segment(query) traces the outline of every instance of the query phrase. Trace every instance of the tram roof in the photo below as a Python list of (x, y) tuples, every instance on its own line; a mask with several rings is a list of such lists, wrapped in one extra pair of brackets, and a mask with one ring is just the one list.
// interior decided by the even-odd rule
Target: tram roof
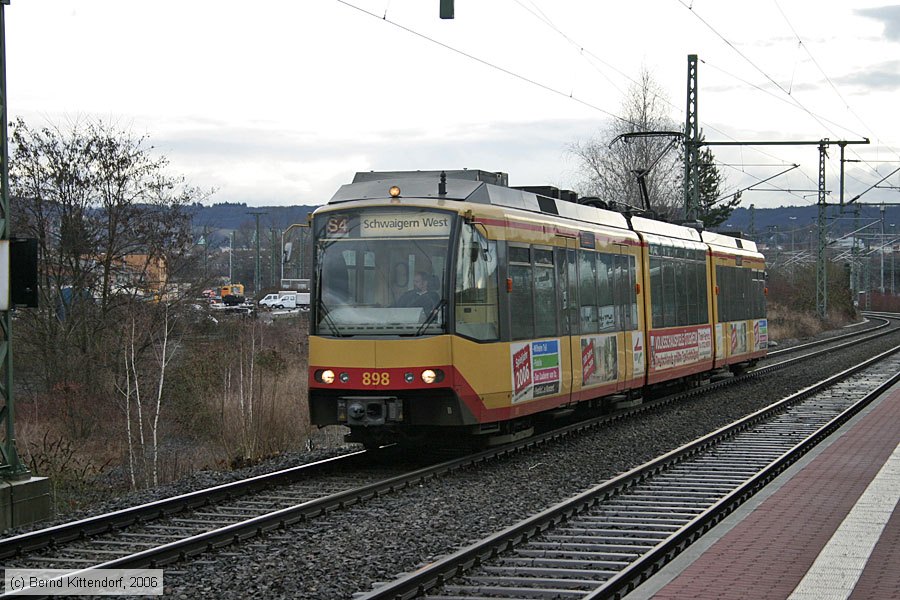
[(734, 250), (743, 250), (748, 252), (757, 253), (758, 251), (756, 243), (750, 240), (742, 239), (710, 231), (705, 231), (701, 234), (704, 242), (714, 246), (719, 246)]
[(517, 209), (581, 221), (629, 230), (627, 219), (620, 213), (537, 194), (530, 191), (507, 187), (507, 174), (476, 170), (458, 171), (446, 171), (446, 194), (439, 193), (441, 171), (381, 172), (365, 172), (357, 173), (352, 183), (343, 185), (330, 200), (328, 204), (362, 200), (390, 200), (389, 190), (393, 186), (400, 187), (400, 198), (415, 198), (462, 201)]

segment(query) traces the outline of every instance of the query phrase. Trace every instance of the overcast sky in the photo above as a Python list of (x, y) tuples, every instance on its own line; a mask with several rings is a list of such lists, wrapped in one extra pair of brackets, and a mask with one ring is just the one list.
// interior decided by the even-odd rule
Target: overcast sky
[[(667, 94), (673, 120), (684, 124), (688, 53), (699, 54), (699, 115), (707, 140), (872, 140), (870, 145), (847, 146), (846, 185), (848, 198), (865, 191), (900, 165), (900, 7), (878, 2), (835, 0), (632, 0), (625, 2), (586, 0), (456, 0), (456, 19), (438, 19), (439, 0), (158, 0), (151, 2), (116, 0), (14, 0), (5, 8), (9, 117), (23, 117), (31, 126), (59, 125), (96, 117), (143, 136), (170, 159), (173, 174), (184, 174), (192, 184), (218, 190), (211, 200), (267, 205), (322, 204), (357, 171), (474, 168), (508, 172), (511, 185), (574, 185), (576, 164), (566, 150), (572, 142), (597, 136), (613, 117), (620, 114), (624, 96), (645, 67)], [(731, 190), (746, 187), (799, 162), (802, 168), (772, 180), (772, 185), (795, 192), (746, 192), (742, 206), (814, 205), (818, 162), (816, 146), (713, 148)], [(832, 145), (826, 168), (831, 199), (838, 200), (838, 147)], [(898, 202), (897, 190), (874, 188), (862, 197), (865, 202)], [(900, 176), (894, 174), (880, 185), (900, 186)]]

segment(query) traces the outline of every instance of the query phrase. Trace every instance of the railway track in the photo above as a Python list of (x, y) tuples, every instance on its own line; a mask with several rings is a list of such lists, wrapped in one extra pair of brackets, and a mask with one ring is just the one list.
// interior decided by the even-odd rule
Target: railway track
[[(63, 568), (68, 569), (157, 567), (343, 508), (376, 496), (397, 491), (423, 481), (505, 455), (528, 450), (535, 446), (587, 429), (594, 428), (678, 401), (684, 395), (677, 395), (570, 426), (516, 444), (411, 470), (409, 466), (389, 475), (379, 466), (378, 452), (362, 452), (173, 498), (1, 540), (0, 553), (7, 567)], [(765, 368), (770, 371), (784, 366), (786, 362)], [(806, 355), (793, 361), (812, 359), (815, 355)], [(723, 386), (736, 381), (724, 381), (715, 385)], [(382, 456), (389, 454), (390, 449), (382, 449)]]
[(900, 379), (899, 347), (824, 380), (740, 421), (684, 446), (398, 580), (356, 596), (357, 600), (404, 599), (418, 597), (434, 600), (474, 600), (480, 598), (535, 598), (584, 599), (618, 598), (635, 588), (879, 395)]
[(891, 322), (898, 320), (898, 315), (887, 313), (874, 313), (866, 312), (867, 322), (849, 326), (847, 332), (829, 337), (779, 349), (770, 349), (764, 362), (799, 352), (803, 352), (809, 349), (832, 345), (850, 339), (881, 331), (891, 327)]

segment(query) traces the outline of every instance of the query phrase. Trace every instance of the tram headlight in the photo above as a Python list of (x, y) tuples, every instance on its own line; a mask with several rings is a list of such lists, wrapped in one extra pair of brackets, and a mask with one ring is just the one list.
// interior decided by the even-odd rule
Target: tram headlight
[(339, 378), (341, 382), (346, 384), (350, 381), (350, 377), (348, 373), (344, 372), (342, 372), (339, 376)]
[(409, 384), (413, 383), (415, 381), (415, 377), (413, 373), (412, 372), (409, 372), (405, 373), (404, 378), (405, 382)]
[(427, 384), (440, 383), (444, 378), (444, 374), (442, 370), (438, 369), (433, 370), (431, 369), (425, 369), (421, 374), (422, 381)]
[(335, 375), (333, 371), (329, 369), (324, 370), (320, 370), (315, 372), (315, 379), (321, 383), (329, 384), (329, 385), (333, 383), (335, 379)]

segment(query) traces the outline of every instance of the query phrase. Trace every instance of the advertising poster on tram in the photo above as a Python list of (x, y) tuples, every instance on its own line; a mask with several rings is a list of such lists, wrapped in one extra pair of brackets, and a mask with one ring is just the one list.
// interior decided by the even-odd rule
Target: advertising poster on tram
[(747, 324), (744, 320), (740, 322), (734, 322), (729, 324), (730, 330), (730, 355), (746, 354), (748, 352), (747, 343)]
[(643, 332), (637, 331), (632, 333), (632, 344), (633, 376), (638, 377), (644, 375), (645, 365), (644, 340)]
[(708, 326), (666, 329), (663, 333), (651, 331), (649, 335), (650, 343), (651, 370), (660, 370), (680, 367), (711, 359), (712, 355), (712, 329)]
[(615, 334), (599, 336), (582, 336), (581, 341), (582, 386), (587, 387), (615, 381), (618, 375), (618, 366), (617, 339)]
[(513, 389), (512, 402), (516, 403), (556, 394), (560, 392), (561, 378), (560, 343), (558, 339), (532, 342), (514, 343), (510, 345), (512, 373), (512, 383)]
[(753, 325), (754, 341), (754, 351), (765, 350), (768, 346), (767, 321), (766, 318), (761, 320), (755, 320)]

